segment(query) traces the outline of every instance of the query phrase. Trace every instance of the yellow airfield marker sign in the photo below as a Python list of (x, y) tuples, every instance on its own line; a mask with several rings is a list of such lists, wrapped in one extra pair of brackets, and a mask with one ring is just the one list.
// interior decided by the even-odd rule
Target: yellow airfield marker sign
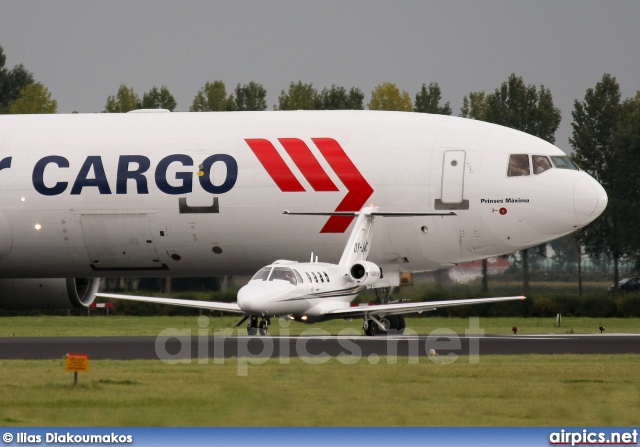
[(78, 372), (88, 372), (89, 366), (89, 356), (86, 354), (69, 353), (65, 357), (66, 362), (65, 363), (67, 372), (74, 372), (74, 386), (77, 386), (77, 376)]

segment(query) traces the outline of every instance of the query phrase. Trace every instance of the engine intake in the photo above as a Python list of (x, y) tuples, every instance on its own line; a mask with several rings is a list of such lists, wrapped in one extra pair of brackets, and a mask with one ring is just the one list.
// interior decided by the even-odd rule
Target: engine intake
[(352, 265), (350, 269), (350, 273), (351, 277), (356, 284), (367, 286), (371, 286), (375, 284), (381, 277), (381, 269), (375, 264), (371, 262), (367, 261), (359, 261)]
[(92, 304), (99, 286), (99, 278), (47, 278), (45, 279), (0, 279), (0, 308), (8, 310), (59, 310), (85, 308)]

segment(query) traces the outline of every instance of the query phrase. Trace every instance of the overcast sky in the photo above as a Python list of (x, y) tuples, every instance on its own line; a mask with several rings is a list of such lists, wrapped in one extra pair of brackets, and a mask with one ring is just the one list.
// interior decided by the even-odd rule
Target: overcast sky
[(574, 99), (582, 99), (587, 88), (595, 86), (605, 72), (616, 77), (626, 98), (640, 89), (640, 1), (537, 0), (519, 1), (459, 1), (347, 0), (331, 1), (273, 0), (243, 1), (57, 0), (0, 0), (0, 44), (4, 47), (8, 68), (22, 62), (51, 91), (61, 113), (102, 111), (108, 96), (116, 93), (120, 83), (133, 87), (140, 96), (154, 86), (166, 85), (178, 101), (177, 111), (187, 111), (197, 91), (208, 81), (223, 79), (229, 93), (237, 83), (260, 82), (267, 90), (269, 108), (291, 81), (311, 82), (320, 90), (326, 86), (360, 87), (367, 103), (374, 86), (386, 81), (394, 82), (414, 98), (423, 83), (439, 82), (444, 97), (458, 114), (464, 96), (471, 91), (493, 91), (514, 72), (527, 83), (549, 87), (563, 118), (555, 143), (568, 152)]

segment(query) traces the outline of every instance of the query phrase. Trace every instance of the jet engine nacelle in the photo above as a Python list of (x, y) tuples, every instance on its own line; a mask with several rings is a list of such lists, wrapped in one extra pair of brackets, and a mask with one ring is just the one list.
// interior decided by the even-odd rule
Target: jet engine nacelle
[(350, 269), (350, 275), (354, 282), (359, 285), (370, 286), (374, 285), (381, 277), (381, 269), (375, 264), (371, 262), (367, 261), (357, 261)]
[(0, 279), (0, 309), (15, 310), (35, 310), (72, 309), (85, 308), (92, 304), (99, 287), (99, 278), (49, 278), (45, 279)]

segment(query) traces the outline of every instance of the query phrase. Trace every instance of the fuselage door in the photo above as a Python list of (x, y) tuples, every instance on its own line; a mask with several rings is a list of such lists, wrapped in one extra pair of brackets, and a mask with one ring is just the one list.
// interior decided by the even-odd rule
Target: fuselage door
[(435, 210), (469, 209), (469, 201), (464, 199), (464, 183), (466, 152), (463, 150), (446, 150), (443, 155), (441, 190), (441, 198), (435, 200)]
[(81, 219), (81, 224), (86, 247), (90, 257), (91, 267), (95, 270), (159, 270), (166, 269), (165, 265), (160, 262), (151, 234), (149, 216), (145, 213), (137, 214), (82, 214)]

